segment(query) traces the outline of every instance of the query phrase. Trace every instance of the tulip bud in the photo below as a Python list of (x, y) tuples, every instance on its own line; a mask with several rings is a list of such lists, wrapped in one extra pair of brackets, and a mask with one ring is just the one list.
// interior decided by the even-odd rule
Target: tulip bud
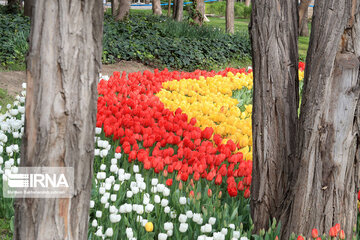
[(191, 198), (194, 198), (194, 191), (192, 189), (189, 194), (190, 199)]
[(212, 197), (212, 190), (210, 189), (208, 189), (208, 197)]
[(345, 234), (343, 230), (341, 230), (339, 236), (339, 238), (343, 240), (344, 238), (345, 240)]
[(196, 200), (200, 200), (201, 198), (201, 193), (199, 191), (197, 194)]
[(182, 190), (183, 189), (183, 185), (181, 181), (179, 183), (179, 189)]
[(168, 176), (168, 172), (165, 168), (165, 170), (163, 170), (163, 176), (166, 177)]
[(312, 234), (312, 238), (317, 238), (318, 236), (318, 230), (316, 229), (312, 229), (311, 236)]
[(179, 174), (176, 176), (176, 180), (179, 181), (181, 180), (181, 174)]
[(222, 196), (222, 191), (220, 191), (218, 195), (219, 200)]

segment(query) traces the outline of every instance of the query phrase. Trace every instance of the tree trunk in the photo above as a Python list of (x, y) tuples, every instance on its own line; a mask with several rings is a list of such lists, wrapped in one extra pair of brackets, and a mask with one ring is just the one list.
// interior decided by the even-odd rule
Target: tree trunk
[(300, 23), (299, 21), (299, 34), (300, 36), (304, 36), (308, 37), (309, 36), (308, 19), (308, 8), (307, 8), (304, 14), (303, 19)]
[(309, 48), (307, 60), (299, 127), (299, 143), (298, 152), (300, 163), (298, 179), (294, 191), (294, 201), (292, 206), (291, 217), (285, 238), (291, 232), (302, 233), (309, 237), (312, 228), (316, 228), (321, 232), (329, 232), (329, 228), (339, 223), (344, 230), (348, 239), (352, 239), (352, 227), (356, 224), (357, 210), (357, 192), (359, 184), (359, 141), (359, 109), (360, 82), (359, 70), (360, 42), (359, 1), (337, 0), (329, 0), (325, 1), (316, 1)]
[(115, 19), (117, 15), (118, 15), (119, 7), (119, 0), (111, 0), (111, 9), (112, 15)]
[(250, 6), (251, 2), (251, 0), (245, 0), (245, 4), (246, 6)]
[(115, 0), (118, 1), (118, 9), (116, 9), (115, 18), (116, 21), (121, 21), (127, 18), (129, 14), (131, 5), (131, 0)]
[(227, 0), (226, 3), (226, 31), (233, 34), (234, 32), (234, 0)]
[(205, 5), (204, 0), (195, 0), (196, 6), (196, 10), (194, 20), (195, 23), (201, 26), (203, 23), (205, 11)]
[(30, 17), (31, 19), (33, 10), (35, 4), (35, 0), (24, 0), (24, 15)]
[(168, 0), (168, 11), (167, 16), (170, 17), (171, 15), (171, 0)]
[(299, 15), (299, 32), (300, 36), (307, 36), (309, 35), (308, 24), (307, 26), (308, 14), (308, 9), (311, 2), (311, 0), (301, 0), (298, 10), (299, 9), (298, 13)]
[(162, 13), (161, 5), (159, 4), (161, 4), (160, 0), (152, 0), (152, 6), (153, 14), (156, 15), (161, 15)]
[(284, 200), (288, 193), (290, 185), (288, 180), (292, 175), (292, 170), (295, 166), (297, 115), (297, 111), (299, 98), (298, 93), (298, 53), (297, 40), (298, 30), (297, 7), (296, 1), (281, 1), (281, 5), (278, 0), (252, 0), (252, 7), (251, 22), (249, 27), (252, 46), (252, 58), (254, 79), (252, 127), (253, 137), (253, 166), (251, 190), (251, 215), (254, 222), (256, 232), (263, 228), (268, 229), (270, 219), (274, 218), (279, 219), (281, 214)]
[(14, 239), (87, 239), (88, 216), (92, 178), (94, 150), (94, 131), (96, 122), (97, 90), (97, 82), (101, 65), (103, 10), (102, 1), (90, 0), (86, 2), (65, 0), (60, 1), (50, 0), (36, 0), (32, 18), (29, 49), (27, 60), (27, 86), (25, 130), (22, 144), (21, 157), (21, 166), (33, 166), (74, 167), (74, 189), (75, 195), (71, 198), (57, 199), (53, 198), (21, 199), (15, 199), (15, 220)]
[(174, 10), (173, 14), (175, 21), (182, 21), (183, 17), (183, 5), (184, 1), (182, 0), (174, 0)]

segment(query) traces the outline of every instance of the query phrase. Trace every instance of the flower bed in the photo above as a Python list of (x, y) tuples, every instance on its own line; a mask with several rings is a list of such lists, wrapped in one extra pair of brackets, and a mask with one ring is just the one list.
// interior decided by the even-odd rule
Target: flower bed
[[(252, 163), (251, 109), (252, 81), (252, 73), (243, 69), (227, 69), (218, 73), (214, 72), (196, 71), (192, 73), (161, 71), (128, 74), (115, 72), (110, 78), (104, 77), (97, 87), (99, 93), (95, 145), (94, 175), (89, 217), (89, 239), (248, 239), (252, 237), (252, 226), (249, 203)], [(24, 91), (14, 104), (9, 106), (6, 114), (0, 116), (0, 175), (5, 168), (15, 170), (19, 160), (19, 146), (24, 124)], [(0, 216), (10, 219), (13, 213), (11, 199), (0, 198)], [(273, 240), (279, 235), (279, 229), (274, 221), (269, 231), (261, 233)], [(343, 234), (337, 225), (331, 231), (330, 236)], [(302, 79), (304, 66), (300, 64), (300, 80)]]

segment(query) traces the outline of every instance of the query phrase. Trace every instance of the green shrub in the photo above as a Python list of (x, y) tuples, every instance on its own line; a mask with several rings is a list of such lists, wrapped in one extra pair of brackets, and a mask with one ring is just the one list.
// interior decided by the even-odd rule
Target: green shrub
[[(226, 8), (226, 1), (220, 1), (222, 2), (217, 2), (207, 3), (205, 8), (205, 12), (208, 14), (214, 14), (217, 16), (225, 16)], [(251, 12), (251, 6), (249, 7), (247, 7), (244, 3), (240, 2), (236, 2), (234, 6), (234, 13), (236, 18), (241, 18), (246, 19), (250, 18)]]
[[(208, 70), (217, 66), (225, 66), (228, 62), (237, 61), (250, 56), (250, 43), (248, 35), (244, 33), (239, 33), (232, 35), (226, 34), (221, 30), (206, 26), (191, 26), (186, 22), (176, 22), (164, 16), (145, 15), (140, 13), (132, 13), (128, 20), (121, 22), (116, 22), (109, 13), (106, 13), (104, 19), (104, 29), (102, 61), (106, 64), (110, 63), (114, 63), (120, 60), (135, 60), (153, 64), (159, 67), (165, 67), (190, 71), (200, 68)], [(8, 68), (15, 64), (24, 64), (28, 46), (27, 40), (29, 33), (29, 22), (28, 18), (18, 15), (0, 14), (0, 40), (2, 43), (0, 46), (0, 62), (3, 68)]]
[(186, 22), (176, 22), (163, 16), (159, 17), (150, 15), (148, 16), (133, 14), (130, 19), (120, 24), (113, 21), (111, 17), (107, 17), (104, 24), (103, 59), (103, 63), (112, 63), (120, 59), (128, 60), (134, 59), (146, 62), (154, 62), (159, 64), (164, 67), (191, 71), (199, 68), (204, 69), (209, 69), (216, 65), (222, 65), (227, 63), (234, 59), (241, 59), (250, 55), (250, 44), (248, 36), (242, 33), (229, 35), (220, 30), (205, 26), (191, 26)]
[(3, 68), (5, 66), (10, 67), (14, 65), (23, 65), (25, 61), (25, 57), (27, 53), (28, 49), (28, 45), (27, 40), (29, 33), (30, 28), (29, 25), (30, 23), (28, 18), (23, 16), (19, 14), (0, 14), (0, 63)]

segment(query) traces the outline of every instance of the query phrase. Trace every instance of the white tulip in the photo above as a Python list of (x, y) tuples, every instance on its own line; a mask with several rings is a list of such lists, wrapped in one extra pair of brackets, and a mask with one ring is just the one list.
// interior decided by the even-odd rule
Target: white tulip
[(96, 216), (97, 218), (101, 218), (102, 216), (102, 211), (96, 211)]
[(159, 195), (155, 195), (154, 198), (154, 202), (156, 203), (160, 203), (161, 200)]
[(169, 201), (167, 200), (169, 199), (162, 199), (161, 202), (161, 206), (164, 207), (168, 206)]
[(184, 223), (188, 220), (187, 219), (186, 215), (182, 214), (180, 214), (178, 218), (178, 219), (180, 223)]
[(187, 231), (188, 229), (188, 224), (186, 223), (181, 223), (179, 227), (179, 231), (183, 233)]
[(98, 225), (97, 220), (95, 218), (92, 222), (92, 227), (97, 227)]
[(105, 235), (109, 237), (112, 237), (113, 235), (113, 229), (111, 228), (107, 228), (106, 232), (105, 230)]
[(209, 223), (212, 225), (214, 225), (216, 222), (216, 218), (214, 217), (210, 217), (209, 219)]
[(158, 240), (167, 240), (168, 235), (164, 233), (159, 233), (158, 236)]
[(185, 197), (181, 197), (179, 198), (179, 202), (181, 205), (185, 205), (186, 203), (186, 198)]

